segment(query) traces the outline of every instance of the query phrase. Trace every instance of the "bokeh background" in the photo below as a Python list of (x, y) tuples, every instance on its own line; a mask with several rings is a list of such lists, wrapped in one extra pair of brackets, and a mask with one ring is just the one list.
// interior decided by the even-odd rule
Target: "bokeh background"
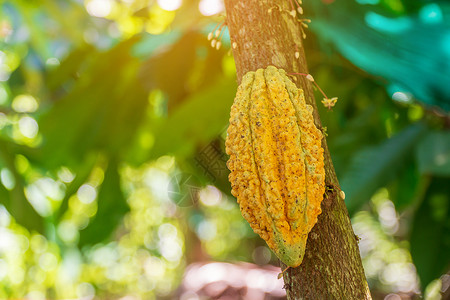
[[(227, 30), (223, 30), (220, 50), (213, 48), (207, 38), (208, 33), (225, 20), (223, 1), (217, 0), (0, 0), (0, 299), (282, 299), (284, 295), (276, 258), (242, 218), (236, 201), (230, 194), (224, 147), (229, 111), (237, 87), (234, 63)], [(374, 299), (449, 299), (450, 216), (450, 2), (433, 0), (324, 0), (303, 2), (305, 17), (313, 20), (304, 42), (310, 71), (327, 95), (340, 97), (332, 112), (319, 105), (320, 115), (327, 132), (331, 155), (343, 189), (354, 229), (357, 235), (366, 274)]]

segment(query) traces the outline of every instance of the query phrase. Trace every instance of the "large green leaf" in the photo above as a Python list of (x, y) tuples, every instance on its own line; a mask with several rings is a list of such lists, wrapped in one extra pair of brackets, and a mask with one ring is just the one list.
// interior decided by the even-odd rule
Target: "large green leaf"
[[(430, 14), (430, 19), (416, 12), (396, 18), (391, 17), (385, 9), (370, 5), (362, 5), (354, 1), (334, 1), (329, 5), (325, 5), (320, 1), (310, 1), (304, 4), (316, 11), (317, 15), (312, 17), (311, 30), (316, 33), (321, 40), (332, 43), (342, 55), (358, 67), (372, 75), (382, 78), (386, 84), (389, 95), (399, 91), (410, 93), (414, 99), (424, 104), (432, 106), (438, 106), (446, 111), (450, 111), (450, 90), (447, 85), (450, 80), (450, 66), (447, 59), (441, 59), (447, 55), (447, 47), (430, 47), (430, 45), (438, 45), (445, 44), (447, 40), (448, 23), (440, 21), (436, 22)], [(441, 2), (437, 9), (443, 21), (448, 18), (450, 10), (449, 1)], [(400, 2), (414, 2), (412, 1), (396, 1)]]
[(190, 96), (202, 88), (214, 83), (222, 70), (222, 63), (224, 54), (223, 50), (218, 51), (210, 47), (209, 43), (204, 35), (196, 31), (188, 31), (180, 37), (180, 39), (165, 49), (157, 52), (142, 64), (139, 76), (141, 82), (149, 89), (161, 89), (168, 97), (168, 111), (170, 112)]
[(145, 84), (149, 89), (153, 89), (157, 88), (162, 90), (168, 95), (170, 108), (183, 100), (188, 93), (187, 88), (187, 81), (194, 66), (196, 54), (196, 39), (198, 39), (199, 34), (195, 32), (189, 32), (183, 36), (166, 50), (156, 54), (142, 64), (139, 77), (143, 84)]
[(439, 176), (450, 176), (450, 132), (438, 131), (427, 133), (427, 135), (420, 142), (417, 149), (417, 159), (419, 167), (420, 172), (426, 174), (431, 174)]
[(88, 226), (80, 232), (79, 246), (81, 247), (85, 245), (97, 243), (109, 238), (117, 226), (121, 221), (124, 215), (129, 209), (129, 208), (120, 186), (121, 181), (116, 160), (111, 160), (105, 173), (104, 180), (100, 188), (98, 195), (98, 209), (96, 215), (91, 220)]
[(393, 179), (398, 171), (405, 167), (405, 160), (412, 151), (417, 141), (425, 131), (426, 127), (421, 123), (417, 123), (409, 126), (399, 133), (378, 146), (369, 148), (356, 153), (341, 181), (341, 185), (346, 194), (346, 201), (348, 209), (351, 214), (354, 212), (369, 199), (378, 188), (386, 184)]
[(67, 88), (66, 85), (68, 81), (77, 79), (81, 74), (77, 74), (82, 70), (83, 65), (90, 61), (89, 58), (98, 57), (98, 51), (93, 47), (89, 45), (84, 45), (83, 47), (74, 50), (61, 62), (59, 67), (49, 72), (49, 73), (46, 79), (46, 84), (50, 90), (54, 90), (58, 89)]
[(146, 110), (148, 90), (135, 79), (141, 63), (138, 59), (130, 56), (130, 48), (137, 42), (139, 38), (132, 38), (121, 43), (114, 48), (104, 53), (100, 53), (93, 59), (74, 86), (63, 98), (58, 100), (48, 113), (43, 116), (39, 124), (44, 140), (41, 161), (50, 169), (64, 165), (75, 168), (93, 151), (103, 150), (112, 155), (125, 151), (132, 140)]
[(423, 202), (416, 212), (413, 221), (410, 242), (412, 258), (417, 270), (423, 291), (430, 282), (449, 270), (450, 265), (450, 177), (434, 177), (432, 180), (425, 195)]
[(156, 128), (155, 137), (155, 144), (150, 154), (149, 158), (153, 159), (163, 155), (169, 154), (178, 156), (180, 158), (185, 158), (193, 154), (198, 146), (207, 143), (219, 135), (224, 130), (229, 118), (229, 112), (233, 101), (237, 86), (235, 80), (228, 79), (219, 82), (200, 92), (194, 95), (185, 101), (165, 120)]

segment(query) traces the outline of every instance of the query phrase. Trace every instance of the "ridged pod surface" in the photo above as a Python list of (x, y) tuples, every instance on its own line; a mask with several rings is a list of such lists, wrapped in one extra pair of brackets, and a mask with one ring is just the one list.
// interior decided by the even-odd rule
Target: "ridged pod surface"
[(237, 198), (243, 216), (250, 224), (253, 230), (263, 238), (282, 262), (291, 267), (297, 267), (303, 260), (308, 234), (317, 221), (317, 217), (321, 212), (321, 203), (325, 189), (324, 181), (325, 177), (323, 151), (321, 146), (322, 132), (315, 126), (311, 106), (306, 104), (302, 88), (298, 89), (283, 70), (270, 66), (265, 69), (259, 69), (255, 72), (249, 72), (243, 77), (231, 109), (230, 123), (226, 143), (226, 151), (230, 157), (227, 164), (231, 172), (229, 178), (232, 188), (232, 194)]

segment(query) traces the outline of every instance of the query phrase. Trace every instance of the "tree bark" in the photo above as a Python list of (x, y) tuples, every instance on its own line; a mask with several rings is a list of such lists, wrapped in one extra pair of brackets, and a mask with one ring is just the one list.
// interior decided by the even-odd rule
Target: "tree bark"
[[(325, 137), (321, 142), (324, 149), (327, 191), (322, 202), (322, 211), (317, 223), (309, 234), (304, 260), (298, 268), (290, 268), (284, 275), (285, 286), (288, 299), (371, 299), (359, 252), (357, 238), (353, 231), (344, 201), (339, 196), (338, 189), (339, 185), (326, 143)], [(225, 0), (227, 16), (226, 22), (228, 26), (237, 70), (238, 83), (245, 73), (272, 65), (285, 70), (289, 73), (308, 73), (302, 41), (301, 23), (289, 13), (292, 9), (292, 2), (287, 0)], [(297, 76), (296, 85), (305, 91), (305, 96), (307, 103), (313, 106), (315, 123), (318, 128), (322, 128), (315, 101), (311, 83), (303, 76)]]

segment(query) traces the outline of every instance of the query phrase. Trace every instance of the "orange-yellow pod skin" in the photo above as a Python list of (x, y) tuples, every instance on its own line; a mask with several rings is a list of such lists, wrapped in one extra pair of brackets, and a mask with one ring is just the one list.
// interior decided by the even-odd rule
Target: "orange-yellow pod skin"
[(265, 69), (259, 69), (255, 72), (248, 72), (243, 78), (238, 90), (232, 107), (225, 150), (230, 157), (227, 165), (231, 172), (229, 178), (232, 188), (232, 193), (237, 199), (243, 216), (249, 223), (254, 231), (262, 237), (282, 262), (291, 267), (298, 267), (303, 260), (308, 234), (316, 223), (321, 210), (321, 203), (325, 190), (324, 151), (321, 145), (322, 132), (315, 126), (311, 106), (306, 104), (303, 91), (295, 86), (284, 70), (270, 66)]

